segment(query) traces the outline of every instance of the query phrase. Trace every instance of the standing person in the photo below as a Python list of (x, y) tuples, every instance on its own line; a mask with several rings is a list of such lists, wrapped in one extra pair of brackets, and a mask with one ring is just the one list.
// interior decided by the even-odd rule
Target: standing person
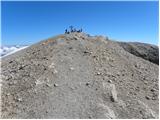
[(75, 27), (73, 32), (77, 32), (77, 29), (76, 31)]
[(82, 28), (81, 27), (80, 32), (82, 32)]
[(73, 32), (73, 26), (69, 26), (71, 32)]
[(65, 30), (65, 34), (69, 33), (68, 32), (66, 28)]

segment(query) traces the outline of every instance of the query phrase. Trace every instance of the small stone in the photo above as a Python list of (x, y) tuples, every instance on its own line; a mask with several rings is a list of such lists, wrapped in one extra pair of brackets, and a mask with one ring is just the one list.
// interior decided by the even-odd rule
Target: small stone
[(94, 56), (91, 57), (96, 58), (95, 54)]
[(156, 89), (152, 89), (149, 91), (154, 92), (156, 91)]
[(145, 71), (147, 71), (149, 70), (145, 68)]
[(146, 80), (145, 76), (144, 78), (143, 76), (143, 80)]
[[(13, 77), (9, 76), (4, 76), (4, 79), (8, 80), (7, 81), (11, 79)], [(2, 75), (2, 77), (3, 77), (3, 76)]]
[(152, 100), (156, 100), (156, 98), (154, 97), (152, 97)]
[(150, 100), (150, 97), (149, 96), (145, 96), (146, 99), (149, 100)]
[(74, 37), (75, 40), (78, 40), (78, 37)]
[(25, 67), (21, 66), (20, 65), (19, 70), (23, 70), (23, 68)]
[(109, 61), (113, 62), (115, 60), (110, 58), (109, 57)]
[(143, 111), (140, 110), (140, 112), (139, 110), (140, 114), (143, 114)]
[(98, 72), (97, 71), (97, 75), (100, 75), (102, 73)]
[(84, 53), (90, 53), (88, 51), (84, 51)]
[(148, 84), (148, 82), (146, 81), (144, 81), (144, 84)]
[(51, 68), (55, 68), (55, 63), (54, 62), (48, 67)]
[(48, 87), (52, 86), (51, 85), (47, 83), (46, 86)]
[(16, 73), (18, 71), (14, 70), (9, 71), (12, 73)]
[(11, 94), (9, 93), (5, 94), (8, 96)]
[(13, 82), (9, 82), (8, 85), (11, 86), (9, 85), (14, 85), (14, 83)]
[(54, 74), (58, 73), (58, 72), (55, 68), (53, 72)]
[(22, 102), (22, 98), (18, 98), (17, 101)]
[(70, 90), (72, 90), (76, 89), (72, 86), (68, 88), (72, 89)]
[(43, 59), (48, 60), (48, 58), (44, 56), (44, 57), (41, 58)]
[(87, 118), (91, 119), (93, 117), (90, 116)]
[(114, 84), (110, 83), (111, 84), (105, 83), (103, 83), (104, 90), (105, 90), (104, 94), (108, 95), (109, 93), (110, 97), (110, 100), (113, 102), (117, 102), (118, 100), (117, 94), (118, 94), (116, 90), (116, 86)]
[(87, 81), (86, 86), (89, 86), (89, 82), (88, 83)]
[(120, 73), (118, 71), (117, 76), (120, 76)]
[(138, 86), (134, 89), (137, 91), (140, 91), (140, 88)]
[(41, 80), (36, 80), (35, 83), (37, 85), (39, 85), (43, 83), (44, 82), (39, 81)]
[(108, 64), (112, 67), (114, 67), (114, 65), (110, 63)]
[(71, 47), (69, 47), (69, 49), (74, 49)]
[(111, 88), (111, 101), (113, 102), (117, 102), (118, 101), (117, 94), (117, 93), (114, 83)]
[(58, 87), (58, 83), (57, 85), (55, 82), (54, 87)]
[(70, 70), (74, 70), (74, 68), (72, 67), (70, 67)]
[(109, 83), (112, 83), (112, 80), (108, 80)]
[(14, 61), (9, 61), (9, 63), (12, 63)]

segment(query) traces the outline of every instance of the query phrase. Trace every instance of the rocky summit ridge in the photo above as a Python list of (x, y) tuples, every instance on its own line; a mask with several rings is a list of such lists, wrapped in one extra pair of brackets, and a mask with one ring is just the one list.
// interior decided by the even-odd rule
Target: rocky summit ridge
[[(102, 36), (93, 36), (83, 33), (71, 33), (69, 34), (64, 34), (56, 36), (40, 42), (9, 56), (2, 58), (1, 63), (1, 118), (70, 118), (102, 118), (107, 119), (122, 118), (158, 118), (159, 114), (159, 100), (158, 95), (159, 91), (158, 78), (158, 64), (156, 60), (160, 58), (157, 55), (159, 50), (157, 46), (142, 44), (138, 44), (146, 47), (137, 47), (137, 44), (131, 45), (128, 43), (116, 42)], [(148, 54), (141, 51), (147, 50)], [(154, 49), (157, 52), (153, 52)]]

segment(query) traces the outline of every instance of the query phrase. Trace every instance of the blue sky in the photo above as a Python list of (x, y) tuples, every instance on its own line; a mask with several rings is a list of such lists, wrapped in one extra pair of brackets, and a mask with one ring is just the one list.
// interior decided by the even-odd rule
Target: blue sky
[(9, 2), (5, 1), (7, 2), (2, 2), (1, 16), (2, 23), (1, 21), (2, 29), (2, 45), (14, 45), (18, 44), (21, 45), (28, 44), (32, 44), (50, 37), (60, 34), (64, 33), (65, 28), (72, 25), (78, 28), (82, 27), (85, 32), (94, 35), (103, 35), (115, 40), (126, 41), (135, 41), (154, 44), (158, 45), (158, 1), (138, 2), (119, 2), (112, 2), (81, 2), (56, 2), (52, 1), (48, 2), (32, 2), (34, 1), (27, 2), (23, 1), (19, 2)]

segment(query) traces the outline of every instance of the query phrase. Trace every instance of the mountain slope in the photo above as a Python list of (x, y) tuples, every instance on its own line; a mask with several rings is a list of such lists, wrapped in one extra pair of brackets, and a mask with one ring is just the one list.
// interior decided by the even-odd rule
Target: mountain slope
[(70, 34), (60, 35), (38, 43), (16, 53), (2, 59), (2, 72), (1, 76), (2, 80), (1, 82), (2, 86), (2, 118), (158, 118), (159, 109), (158, 108), (158, 93), (159, 89), (158, 82), (158, 65), (136, 56), (123, 49), (119, 43), (111, 41), (101, 36), (90, 36), (83, 33), (72, 33)]
[(123, 42), (119, 43), (124, 49), (132, 54), (137, 56), (140, 57), (141, 57), (146, 60), (150, 60), (149, 61), (159, 65), (159, 50), (157, 46), (148, 44), (140, 43), (126, 43)]

